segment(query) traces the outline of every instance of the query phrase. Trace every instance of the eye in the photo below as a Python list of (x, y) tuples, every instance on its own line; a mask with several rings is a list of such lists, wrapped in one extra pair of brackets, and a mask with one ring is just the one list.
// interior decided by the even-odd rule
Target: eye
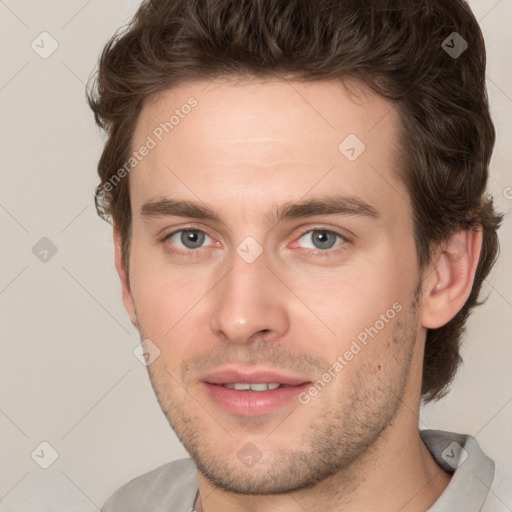
[[(300, 236), (299, 241), (302, 240), (309, 241), (313, 244), (304, 248), (320, 251), (325, 251), (343, 244), (347, 239), (339, 233), (330, 230), (322, 229), (316, 229), (307, 231)], [(337, 238), (341, 241), (336, 245)]]
[[(198, 250), (205, 247), (205, 242), (209, 242), (210, 246), (214, 240), (202, 230), (194, 228), (185, 228), (170, 233), (165, 236), (162, 241), (171, 252), (184, 255), (199, 255), (201, 251)], [(310, 229), (302, 233), (298, 240), (298, 245), (306, 249), (313, 254), (328, 255), (331, 251), (330, 250), (345, 244), (348, 240), (345, 236), (340, 233), (326, 229)]]
[(198, 229), (183, 229), (171, 233), (165, 236), (164, 241), (170, 240), (173, 245), (177, 247), (176, 252), (187, 252), (187, 250), (192, 250), (201, 248), (206, 238), (207, 239), (212, 240), (206, 233)]

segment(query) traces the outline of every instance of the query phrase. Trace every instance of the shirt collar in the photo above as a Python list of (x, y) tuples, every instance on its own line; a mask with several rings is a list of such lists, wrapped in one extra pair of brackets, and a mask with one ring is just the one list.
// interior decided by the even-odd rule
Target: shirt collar
[(489, 494), (495, 474), (495, 463), (483, 452), (475, 438), (469, 435), (439, 430), (421, 430), (420, 435), (425, 445), (439, 466), (453, 475), (449, 484), (443, 493), (427, 512), (450, 512), (454, 510), (463, 510), (467, 512), (480, 512)]

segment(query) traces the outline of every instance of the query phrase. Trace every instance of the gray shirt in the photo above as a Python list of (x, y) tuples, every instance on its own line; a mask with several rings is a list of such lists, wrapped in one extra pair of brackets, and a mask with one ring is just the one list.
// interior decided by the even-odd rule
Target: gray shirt
[[(423, 430), (419, 432), (424, 443), (438, 464), (453, 475), (449, 485), (428, 512), (494, 512), (511, 509), (493, 504), (499, 496), (492, 487), (495, 479), (495, 463), (481, 449), (476, 439), (471, 436), (438, 430)], [(189, 512), (193, 510), (198, 491), (197, 471), (192, 459), (181, 459), (169, 463), (130, 481), (113, 494), (102, 508), (102, 512)], [(494, 499), (489, 501), (491, 493)]]

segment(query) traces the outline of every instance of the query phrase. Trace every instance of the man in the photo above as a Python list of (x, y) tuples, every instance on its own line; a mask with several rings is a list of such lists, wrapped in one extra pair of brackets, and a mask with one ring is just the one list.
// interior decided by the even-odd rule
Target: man
[(126, 484), (108, 500), (102, 511), (345, 511), (481, 511), (499, 495), (495, 465), (470, 435), (418, 428), (419, 404), (444, 397), (460, 362), (459, 347), (465, 324), (497, 255), (500, 220), (485, 190), (495, 135), (485, 92), (485, 51), (481, 32), (467, 4), (461, 0), (386, 1), (162, 0), (143, 3), (127, 31), (113, 37), (104, 49), (90, 103), (99, 124), (109, 135), (98, 169), (101, 180), (95, 200), (100, 214), (113, 220), (116, 264), (121, 281), (124, 305), (140, 334), (151, 382), (164, 414), (191, 457), (163, 466)]

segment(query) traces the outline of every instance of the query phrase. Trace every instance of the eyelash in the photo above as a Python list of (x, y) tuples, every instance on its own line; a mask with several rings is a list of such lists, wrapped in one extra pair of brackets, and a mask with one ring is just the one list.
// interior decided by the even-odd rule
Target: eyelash
[[(344, 245), (351, 241), (346, 236), (339, 232), (334, 230), (321, 227), (315, 227), (313, 228), (309, 228), (301, 232), (297, 239), (302, 238), (305, 234), (313, 232), (324, 232), (338, 236), (344, 242), (339, 246), (328, 249), (305, 249), (306, 253), (309, 255), (324, 257), (330, 256), (334, 252), (338, 252), (334, 249), (343, 250), (345, 249)], [(189, 226), (172, 232), (165, 235), (161, 241), (167, 248), (167, 250), (174, 254), (191, 256), (195, 257), (200, 256), (203, 248), (183, 250), (174, 248), (167, 244), (166, 243), (172, 236), (183, 231), (190, 231), (202, 233), (209, 236), (206, 232), (200, 229)]]

